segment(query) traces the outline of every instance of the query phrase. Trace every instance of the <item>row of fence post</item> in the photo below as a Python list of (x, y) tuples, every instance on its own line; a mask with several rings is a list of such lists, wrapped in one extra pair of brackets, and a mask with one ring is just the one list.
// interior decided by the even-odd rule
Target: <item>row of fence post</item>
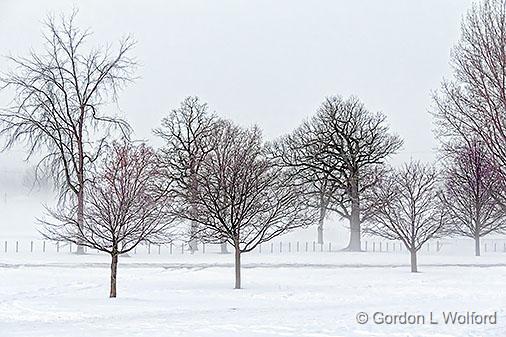
[[(287, 247), (287, 252), (291, 253), (292, 251), (296, 252), (310, 252), (309, 246), (309, 242), (305, 241), (305, 248), (301, 250), (301, 246), (298, 240), (295, 245), (295, 249), (292, 250), (292, 242), (288, 242)], [(327, 245), (321, 243), (317, 244), (316, 241), (313, 241), (311, 250), (312, 252), (321, 251), (321, 252), (325, 251), (325, 246), (327, 246), (327, 251), (332, 251), (332, 243), (328, 241)], [(279, 242), (277, 250), (274, 243), (270, 243), (270, 253), (278, 252), (282, 253), (284, 250), (283, 242)], [(262, 245), (260, 244), (257, 248), (259, 253), (262, 253)], [(320, 246), (317, 250), (317, 245)]]
[[(288, 253), (295, 252), (317, 252), (332, 251), (332, 243), (328, 241), (327, 245), (313, 241), (311, 247), (307, 240), (304, 245), (301, 245), (299, 241), (296, 241), (294, 250), (292, 247), (292, 242), (289, 242), (285, 247), (281, 241), (276, 248), (275, 243), (271, 242), (269, 251), (271, 253), (287, 251)], [(398, 251), (401, 252), (406, 250), (402, 243), (390, 242), (375, 242), (374, 240), (370, 246), (368, 241), (364, 241), (364, 251), (381, 252), (394, 252)], [(174, 243), (169, 243), (169, 254), (173, 256), (174, 250)], [(437, 252), (441, 251), (442, 244), (438, 241), (435, 242)], [(55, 242), (56, 252), (59, 253), (61, 249), (60, 242)], [(35, 249), (34, 246), (34, 241), (30, 241), (30, 252), (33, 253)], [(4, 241), (4, 252), (8, 253), (8, 241)], [(19, 253), (19, 241), (15, 241), (15, 252)], [(186, 244), (181, 242), (181, 254), (184, 254)], [(498, 244), (493, 242), (493, 252), (498, 252)], [(150, 242), (147, 246), (147, 254), (151, 256), (151, 245)], [(46, 252), (46, 241), (42, 241), (42, 252)], [(429, 253), (431, 247), (430, 243), (427, 242), (425, 250)], [(483, 243), (484, 252), (488, 252), (488, 243)], [(205, 254), (206, 250), (206, 244), (202, 243), (202, 254)], [(161, 245), (157, 245), (157, 249), (158, 255), (161, 255)], [(73, 244), (68, 242), (69, 252), (72, 252)], [(260, 244), (257, 248), (258, 253), (262, 253), (262, 245)], [(506, 252), (506, 242), (503, 242), (503, 252)], [(135, 248), (133, 253), (137, 255), (137, 248)]]
[[(7, 253), (8, 251), (8, 241), (4, 241), (4, 252)], [(15, 252), (18, 253), (19, 251), (19, 241), (15, 241)], [(30, 252), (33, 253), (34, 251), (34, 241), (30, 241)], [(42, 252), (45, 252), (46, 250), (46, 243), (47, 242), (43, 241), (42, 247)], [(57, 247), (57, 251), (59, 251), (59, 242), (57, 242), (56, 247)]]

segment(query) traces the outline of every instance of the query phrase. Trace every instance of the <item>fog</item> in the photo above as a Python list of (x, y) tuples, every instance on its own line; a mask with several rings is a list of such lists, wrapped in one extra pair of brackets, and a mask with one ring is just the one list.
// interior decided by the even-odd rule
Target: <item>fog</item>
[[(42, 22), (48, 13), (70, 13), (74, 7), (79, 9), (78, 23), (82, 27), (89, 27), (94, 33), (92, 42), (102, 45), (117, 42), (120, 38), (130, 34), (139, 42), (134, 52), (140, 65), (137, 72), (139, 78), (121, 93), (118, 104), (107, 109), (120, 109), (134, 127), (135, 138), (150, 140), (157, 144), (151, 131), (166, 113), (188, 95), (199, 95), (218, 114), (246, 126), (257, 124), (264, 130), (266, 138), (271, 139), (288, 132), (314, 113), (325, 96), (333, 94), (358, 95), (370, 110), (385, 112), (392, 130), (404, 139), (404, 148), (392, 161), (397, 164), (410, 159), (434, 160), (436, 143), (432, 134), (431, 93), (449, 72), (450, 48), (458, 39), (460, 19), (472, 2), (460, 0), (402, 1), (236, 1), (103, 1), (95, 0), (83, 2), (62, 0), (36, 1), (2, 0), (0, 4), (0, 55), (25, 55), (31, 49), (40, 50)], [(0, 230), (35, 234), (32, 220), (42, 212), (41, 201), (53, 203), (46, 194), (32, 191), (23, 182), (31, 164), (24, 162), (22, 148), (0, 155), (0, 196), (4, 196), (3, 219)], [(0, 61), (0, 71), (9, 70), (9, 64), (3, 57)], [(0, 94), (0, 104), (6, 104), (9, 95)]]

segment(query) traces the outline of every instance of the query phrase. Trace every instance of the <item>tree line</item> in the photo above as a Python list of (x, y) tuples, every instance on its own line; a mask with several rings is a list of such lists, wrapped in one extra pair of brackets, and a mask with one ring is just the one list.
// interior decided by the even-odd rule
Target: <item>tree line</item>
[(263, 243), (292, 230), (315, 225), (318, 242), (324, 244), (324, 220), (332, 213), (347, 221), (349, 229), (348, 251), (361, 251), (361, 240), (364, 235), (375, 235), (394, 240), (401, 240), (411, 254), (411, 271), (417, 272), (417, 253), (428, 240), (436, 237), (462, 235), (475, 239), (475, 254), (480, 256), (480, 238), (491, 233), (504, 233), (506, 226), (505, 164), (506, 160), (506, 58), (505, 0), (486, 0), (471, 7), (463, 20), (460, 39), (451, 53), (452, 79), (443, 81), (433, 96), (432, 114), (436, 123), (436, 135), (441, 145), (437, 164), (413, 160), (395, 168), (389, 161), (403, 146), (403, 140), (389, 129), (386, 114), (369, 111), (359, 97), (327, 96), (313, 115), (293, 131), (274, 140), (265, 140), (259, 127), (245, 128), (210, 111), (208, 105), (196, 96), (189, 96), (166, 116), (152, 132), (164, 142), (160, 149), (131, 139), (132, 127), (125, 119), (105, 108), (106, 104), (117, 101), (119, 91), (134, 81), (137, 63), (133, 54), (136, 42), (129, 37), (120, 41), (116, 49), (89, 46), (91, 31), (81, 29), (76, 23), (77, 11), (68, 16), (50, 17), (45, 21), (44, 48), (41, 52), (32, 51), (25, 57), (9, 57), (13, 68), (0, 77), (1, 89), (13, 100), (0, 110), (0, 131), (5, 151), (20, 143), (26, 148), (27, 158), (37, 161), (35, 178), (50, 177), (58, 194), (58, 203), (47, 211), (49, 218), (40, 221), (42, 234), (49, 239), (76, 243), (81, 253), (86, 246), (111, 255), (111, 297), (116, 297), (117, 258), (145, 242), (164, 243), (183, 238), (192, 252), (197, 249), (196, 240), (233, 246), (235, 259), (235, 288), (241, 288), (241, 256)]

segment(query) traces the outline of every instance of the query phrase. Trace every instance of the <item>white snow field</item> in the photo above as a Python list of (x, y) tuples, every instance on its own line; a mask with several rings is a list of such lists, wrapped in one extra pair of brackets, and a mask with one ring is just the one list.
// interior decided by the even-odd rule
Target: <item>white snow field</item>
[[(233, 255), (207, 254), (160, 256), (137, 256), (120, 258), (118, 281), (118, 299), (108, 299), (109, 266), (107, 256), (94, 254), (79, 256), (68, 254), (0, 254), (0, 337), (101, 336), (188, 336), (195, 337), (218, 336), (310, 336), (315, 337), (346, 336), (438, 336), (506, 336), (506, 253), (490, 253), (483, 257), (424, 255), (419, 256), (420, 273), (409, 273), (408, 255), (397, 253), (354, 253), (330, 252), (317, 254), (245, 254), (243, 260), (243, 290), (233, 290)], [(427, 318), (431, 311), (440, 324), (394, 325), (370, 323), (375, 312), (386, 314), (420, 314)], [(497, 324), (443, 324), (442, 312), (496, 314)], [(369, 323), (357, 324), (356, 315), (361, 312), (369, 314)]]

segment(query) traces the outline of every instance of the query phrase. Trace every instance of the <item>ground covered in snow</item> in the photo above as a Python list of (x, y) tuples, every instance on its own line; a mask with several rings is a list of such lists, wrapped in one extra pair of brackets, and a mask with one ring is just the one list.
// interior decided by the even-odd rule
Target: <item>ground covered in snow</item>
[[(315, 254), (251, 254), (244, 257), (243, 290), (233, 290), (233, 256), (216, 254), (169, 256), (139, 256), (120, 258), (117, 299), (108, 299), (108, 257), (94, 254), (79, 257), (71, 254), (47, 255), (0, 255), (0, 337), (100, 336), (190, 336), (194, 337), (219, 336), (346, 336), (506, 336), (506, 253), (497, 253), (481, 257), (425, 255), (420, 256), (420, 274), (409, 273), (408, 255), (397, 253), (353, 253), (331, 252)], [(455, 312), (497, 313), (497, 324), (478, 325), (468, 324), (444, 325), (442, 313)], [(401, 324), (389, 325), (372, 323), (374, 312), (396, 315), (405, 313), (422, 315), (427, 318), (426, 324), (409, 325)], [(359, 312), (368, 313), (370, 322), (360, 325), (356, 318)], [(439, 324), (428, 323), (430, 312)]]

